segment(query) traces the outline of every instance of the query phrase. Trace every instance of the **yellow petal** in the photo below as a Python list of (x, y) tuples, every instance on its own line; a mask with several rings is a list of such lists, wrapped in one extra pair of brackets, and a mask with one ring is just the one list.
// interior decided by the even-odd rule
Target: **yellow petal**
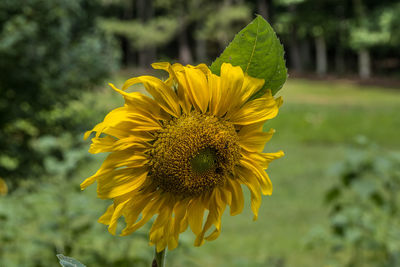
[(105, 225), (109, 225), (113, 214), (114, 212), (114, 204), (111, 204), (107, 209), (105, 213), (98, 219), (98, 222), (103, 224)]
[(125, 107), (121, 107), (116, 109), (112, 111), (104, 118), (103, 122), (102, 122), (98, 124), (91, 130), (86, 132), (84, 136), (84, 140), (88, 138), (92, 132), (96, 132), (96, 137), (100, 136), (101, 133), (105, 132), (105, 133), (118, 138), (125, 137), (129, 136), (129, 128), (124, 128), (120, 127), (115, 128), (116, 132), (116, 134), (111, 134), (110, 132), (106, 132), (107, 128), (113, 127), (119, 124), (121, 124), (126, 113), (126, 109)]
[(84, 136), (84, 139), (87, 139), (92, 132), (96, 132), (96, 137), (99, 137), (101, 133), (104, 133), (117, 138), (120, 139), (128, 137), (134, 134), (135, 131), (152, 131), (161, 129), (160, 122), (148, 116), (142, 114), (126, 106), (112, 110), (105, 118), (104, 121), (96, 125), (91, 131), (87, 131)]
[(164, 208), (159, 211), (159, 214), (154, 222), (152, 226), (152, 229), (155, 228), (163, 227), (167, 222), (167, 221), (171, 220), (171, 217), (173, 209), (174, 203), (171, 199), (171, 197), (163, 196), (166, 198), (163, 207)]
[(259, 128), (260, 124), (262, 128), (263, 123), (262, 121), (262, 123), (258, 123), (253, 125), (247, 125), (241, 128), (241, 129), (238, 134), (239, 140), (239, 144), (244, 148), (249, 151), (259, 151), (261, 152), (264, 148), (265, 144), (270, 140), (275, 132), (275, 130), (271, 129), (267, 132), (262, 132), (262, 129), (258, 131), (255, 129)]
[(197, 235), (201, 233), (203, 220), (204, 211), (204, 207), (200, 198), (195, 198), (197, 199), (192, 199), (189, 205), (188, 210), (188, 221), (191, 229), (194, 234)]
[(100, 175), (106, 172), (122, 167), (130, 167), (128, 168), (142, 167), (146, 165), (149, 161), (148, 155), (136, 151), (134, 152), (127, 150), (122, 150), (124, 151), (120, 151), (114, 152), (108, 155), (106, 159), (105, 159), (98, 172)]
[(168, 62), (154, 62), (156, 63), (152, 63), (151, 66), (155, 69), (157, 69), (168, 70), (168, 69), (170, 65), (170, 63)]
[(271, 195), (273, 189), (272, 184), (268, 176), (262, 167), (261, 167), (256, 163), (251, 161), (244, 157), (243, 157), (240, 162), (242, 166), (243, 166), (249, 170), (248, 174), (252, 174), (255, 175), (261, 187), (262, 193), (265, 195)]
[[(209, 218), (211, 218), (211, 221), (215, 228), (215, 229), (212, 233), (205, 237), (206, 240), (209, 241), (215, 240), (219, 235), (221, 231), (221, 218), (224, 212), (226, 205), (222, 198), (222, 193), (219, 189), (215, 189), (215, 197), (211, 199), (211, 204), (209, 208), (210, 210), (209, 214)], [(204, 227), (203, 232), (204, 234), (208, 229), (208, 227)]]
[(157, 78), (150, 76), (140, 76), (140, 77), (128, 79), (123, 86), (122, 90), (125, 90), (131, 86), (138, 83), (143, 83), (146, 89), (154, 98), (158, 103), (166, 112), (175, 117), (179, 117), (180, 113), (180, 109), (177, 96), (170, 86), (167, 85)]
[(83, 190), (95, 182), (97, 178), (97, 176), (93, 175), (93, 176), (86, 178), (80, 185), (81, 190)]
[(243, 209), (244, 205), (243, 191), (242, 190), (240, 183), (239, 184), (236, 180), (228, 179), (229, 181), (230, 189), (232, 196), (232, 198), (230, 208), (230, 215), (233, 216), (241, 213)]
[(175, 78), (178, 85), (177, 90), (180, 105), (185, 114), (191, 113), (190, 112), (192, 108), (192, 107), (196, 107), (198, 111), (200, 109), (196, 102), (190, 89), (190, 86), (187, 79), (185, 69), (186, 71), (186, 68), (179, 64), (174, 64), (172, 67)]
[(172, 219), (170, 232), (171, 230), (171, 236), (168, 242), (168, 249), (171, 250), (177, 247), (179, 238), (179, 234), (186, 230), (187, 226), (187, 223), (185, 228), (182, 228), (182, 222), (184, 219), (186, 215), (187, 204), (189, 200), (189, 198), (187, 198), (176, 202), (174, 208), (173, 207), (174, 216)]
[(170, 223), (172, 219), (172, 212), (174, 204), (171, 197), (167, 197), (162, 209), (159, 210), (159, 214), (153, 224), (150, 231), (150, 242), (156, 245), (157, 252), (159, 252), (165, 248), (168, 242), (170, 234), (171, 226), (170, 228)]
[(188, 114), (191, 110), (192, 104), (187, 93), (186, 92), (186, 84), (184, 72), (184, 67), (180, 64), (176, 63), (169, 67), (168, 71), (173, 79), (170, 82), (172, 86), (176, 84), (176, 89), (179, 101), (179, 105), (180, 105), (183, 111), (183, 113)]
[(241, 103), (243, 104), (247, 102), (250, 97), (260, 90), (263, 86), (265, 82), (263, 79), (260, 79), (249, 76), (246, 74), (245, 73), (244, 80), (241, 91), (242, 91), (241, 99)]
[(109, 225), (108, 230), (111, 234), (115, 235), (116, 234), (117, 222), (118, 220), (121, 216), (124, 208), (127, 203), (132, 200), (129, 198), (127, 199), (121, 203), (115, 205), (114, 209), (115, 209), (113, 213), (109, 222)]
[(118, 152), (126, 150), (131, 150), (137, 152), (143, 152), (151, 148), (150, 144), (141, 140), (141, 139), (135, 136), (132, 136), (125, 138), (119, 140), (113, 137), (109, 136), (101, 137), (95, 137), (91, 139), (92, 143), (90, 147), (89, 152), (94, 154), (104, 152)]
[(216, 223), (216, 217), (217, 219), (216, 212), (211, 210), (210, 210), (207, 216), (207, 218), (203, 229), (196, 237), (196, 238), (194, 242), (194, 246), (201, 246), (203, 243), (204, 245), (204, 236), (206, 231), (211, 228), (212, 225)]
[(131, 201), (125, 208), (123, 215), (125, 217), (126, 225), (125, 229), (126, 228), (130, 227), (136, 223), (139, 216), (143, 210), (149, 203), (152, 197), (152, 194), (144, 194), (143, 191), (138, 191), (134, 193), (128, 193), (131, 194), (131, 198), (135, 200), (136, 201)]
[(125, 100), (125, 104), (131, 108), (135, 109), (139, 113), (146, 114), (144, 115), (152, 117), (156, 120), (169, 119), (169, 117), (163, 111), (156, 101), (147, 96), (146, 96), (139, 92), (133, 92), (129, 93), (116, 88), (113, 84), (109, 83), (112, 88), (123, 96)]
[(108, 152), (112, 151), (112, 146), (113, 148), (114, 144), (118, 139), (115, 138), (110, 136), (106, 136), (102, 138), (98, 137), (95, 137), (91, 139), (92, 143), (90, 147), (89, 152), (94, 154), (102, 152)]
[(170, 238), (168, 242), (168, 250), (172, 250), (176, 248), (178, 245), (178, 240), (174, 237), (172, 238)]
[(207, 78), (210, 74), (211, 76), (211, 71), (206, 64), (202, 63), (195, 66), (189, 65), (187, 65), (188, 68), (197, 69), (203, 72), (203, 74), (207, 76)]
[(243, 151), (243, 154), (248, 158), (255, 162), (263, 168), (265, 169), (268, 168), (269, 163), (274, 160), (280, 158), (284, 156), (284, 152), (280, 150), (280, 151), (272, 153), (268, 153), (250, 152)]
[[(173, 231), (173, 221), (171, 216), (165, 225), (164, 224), (163, 233), (163, 238), (159, 245), (157, 243), (158, 247), (158, 252), (165, 249), (168, 245), (170, 242), (170, 240), (174, 240)], [(173, 204), (172, 205), (173, 207)]]
[(208, 87), (210, 91), (210, 97), (209, 104), (210, 102), (209, 109), (211, 114), (216, 116), (217, 114), (218, 116), (219, 106), (221, 102), (221, 96), (220, 81), (220, 77), (214, 74), (212, 74), (208, 76)]
[(80, 185), (82, 190), (83, 190), (87, 187), (92, 184), (98, 179), (102, 177), (103, 181), (107, 177), (111, 176), (115, 173), (111, 173), (117, 168), (124, 167), (131, 167), (136, 168), (145, 166), (149, 161), (146, 155), (141, 153), (137, 153), (135, 154), (130, 151), (120, 151), (118, 152), (110, 153), (99, 169), (95, 174), (88, 178)]
[(163, 232), (163, 228), (161, 227), (155, 229), (151, 228), (149, 235), (149, 244), (152, 245), (156, 244), (162, 238)]
[(169, 77), (164, 83), (172, 87), (173, 85), (173, 80), (176, 79), (175, 75), (170, 63), (168, 62), (155, 62), (157, 63), (152, 63), (151, 66), (155, 69), (159, 69), (167, 71), (169, 73)]
[(261, 157), (262, 156), (264, 160), (261, 164), (262, 167), (267, 168), (269, 163), (274, 160), (283, 157), (285, 155), (283, 151), (281, 149), (280, 151), (273, 153), (261, 153)]
[(174, 208), (174, 215), (175, 213), (174, 222), (175, 226), (174, 227), (174, 234), (177, 238), (179, 234), (186, 230), (187, 226), (187, 224), (185, 228), (185, 226), (182, 222), (186, 216), (187, 214), (187, 207), (189, 200), (188, 198), (185, 199), (178, 202), (177, 202)]
[(140, 167), (138, 168), (130, 168), (118, 169), (114, 171), (101, 175), (97, 178), (98, 182), (97, 192), (99, 198), (106, 199), (112, 198), (123, 195), (136, 189), (140, 187), (145, 182), (147, 175), (147, 168)]
[(232, 203), (232, 190), (230, 188), (229, 182), (227, 181), (224, 187), (220, 187), (221, 196), (222, 202), (223, 203), (230, 206)]
[(208, 83), (205, 75), (202, 70), (193, 68), (185, 68), (186, 84), (186, 91), (192, 102), (198, 110), (204, 113), (207, 111), (209, 98), (209, 94)]
[(243, 72), (241, 68), (237, 66), (235, 67), (228, 63), (223, 63), (221, 67), (220, 86), (221, 94), (220, 103), (217, 109), (217, 116), (223, 116), (227, 112), (233, 110), (240, 104), (241, 98), (241, 89), (243, 84), (244, 76)]
[(154, 214), (157, 214), (160, 208), (163, 204), (165, 200), (164, 198), (160, 198), (159, 194), (155, 196), (147, 203), (147, 204), (145, 208), (143, 209), (142, 214), (142, 218), (137, 222), (133, 224), (128, 226), (122, 231), (121, 236), (126, 236), (140, 228), (154, 216)]
[(239, 167), (238, 169), (237, 167), (237, 172), (238, 176), (242, 183), (246, 185), (249, 189), (251, 194), (251, 208), (253, 212), (254, 215), (253, 220), (257, 220), (258, 216), (258, 211), (261, 204), (261, 198), (260, 187), (259, 183), (256, 178), (252, 175), (243, 170), (243, 168)]
[[(221, 229), (221, 217), (225, 209), (227, 203), (223, 199), (222, 192), (220, 188), (215, 188), (211, 195), (209, 197), (209, 207), (208, 205), (209, 212), (205, 223), (201, 233), (198, 234), (194, 243), (195, 246), (200, 246), (204, 243), (204, 239), (210, 241), (215, 239), (219, 236)], [(213, 224), (216, 229), (210, 234), (204, 238), (205, 233), (210, 229)]]
[(268, 91), (264, 96), (248, 102), (239, 109), (231, 114), (229, 120), (237, 125), (247, 125), (264, 121), (274, 118), (278, 112), (278, 108), (277, 103), (269, 91)]

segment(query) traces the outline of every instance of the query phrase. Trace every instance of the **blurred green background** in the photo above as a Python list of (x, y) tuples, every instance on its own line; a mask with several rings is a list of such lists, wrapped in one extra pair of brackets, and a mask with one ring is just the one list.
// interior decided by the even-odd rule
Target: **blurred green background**
[(105, 155), (88, 155), (89, 142), (82, 140), (83, 132), (93, 127), (113, 108), (122, 104), (122, 98), (105, 85), (110, 81), (119, 86), (128, 78), (148, 73), (163, 77), (167, 74), (149, 70), (150, 63), (164, 60), (186, 64), (211, 63), (223, 50), (236, 33), (250, 22), (256, 13), (264, 16), (275, 29), (285, 48), (290, 77), (280, 93), (285, 101), (278, 117), (266, 124), (265, 129), (274, 128), (278, 131), (266, 147), (266, 151), (284, 150), (287, 156), (272, 163), (269, 173), (274, 185), (274, 195), (264, 198), (258, 221), (253, 223), (248, 199), (244, 213), (235, 217), (224, 214), (222, 235), (216, 240), (197, 248), (192, 247), (193, 235), (188, 231), (181, 236), (179, 247), (168, 254), (167, 266), (400, 266), (400, 116), (400, 2), (385, 0), (226, 0), (222, 1), (198, 0), (0, 0), (0, 177), (7, 182), (8, 193), (0, 196), (0, 266), (57, 266), (56, 254), (60, 253), (77, 258), (88, 266), (150, 266), (153, 252), (147, 241), (148, 226), (128, 237), (113, 237), (106, 231), (106, 227), (95, 222), (109, 203), (96, 198), (95, 185), (82, 193), (78, 184), (97, 170)]

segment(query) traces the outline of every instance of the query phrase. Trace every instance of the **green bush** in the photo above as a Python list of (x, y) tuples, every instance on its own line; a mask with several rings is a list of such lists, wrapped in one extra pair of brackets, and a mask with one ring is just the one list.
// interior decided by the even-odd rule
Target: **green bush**
[(20, 177), (28, 178), (41, 176), (45, 170), (44, 165), (44, 160), (49, 153), (55, 156), (60, 156), (60, 150), (54, 149), (45, 152), (37, 150), (36, 141), (45, 136), (61, 136), (64, 132), (76, 133), (82, 130), (82, 124), (84, 120), (80, 114), (73, 114), (66, 112), (68, 106), (71, 100), (80, 98), (83, 92), (92, 88), (106, 77), (115, 66), (115, 54), (112, 49), (112, 41), (98, 31), (96, 24), (96, 17), (99, 11), (100, 1), (92, 0), (87, 1), (81, 0), (6, 0), (0, 2), (0, 142), (0, 176), (13, 181)]
[(351, 152), (348, 158), (337, 168), (338, 180), (326, 193), (326, 202), (330, 210), (329, 229), (325, 229), (320, 227), (315, 229), (310, 242), (311, 246), (325, 245), (329, 248), (332, 256), (331, 266), (370, 266), (379, 267), (400, 266), (400, 198), (398, 193), (400, 189), (400, 155), (375, 148), (364, 149)]
[(105, 226), (96, 221), (106, 209), (108, 203), (96, 199), (94, 190), (81, 192), (77, 179), (67, 180), (62, 177), (53, 177), (48, 180), (43, 180), (40, 185), (32, 186), (36, 181), (31, 179), (20, 183), (19, 187), (10, 195), (0, 198), (0, 266), (15, 267), (59, 266), (56, 254), (61, 253), (78, 259), (87, 266), (97, 266), (101, 267), (116, 266), (149, 266), (153, 251), (148, 244), (146, 228), (133, 235), (126, 237), (113, 236), (107, 231)]

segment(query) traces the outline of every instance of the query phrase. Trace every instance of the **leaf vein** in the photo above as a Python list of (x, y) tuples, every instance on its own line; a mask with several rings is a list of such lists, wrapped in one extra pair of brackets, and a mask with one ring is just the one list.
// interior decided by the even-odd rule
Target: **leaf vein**
[(246, 67), (245, 73), (247, 73), (251, 62), (254, 55), (255, 50), (257, 42), (259, 29), (259, 20), (257, 20), (257, 27), (256, 34), (254, 42), (254, 44), (251, 55), (250, 56), (249, 61)]

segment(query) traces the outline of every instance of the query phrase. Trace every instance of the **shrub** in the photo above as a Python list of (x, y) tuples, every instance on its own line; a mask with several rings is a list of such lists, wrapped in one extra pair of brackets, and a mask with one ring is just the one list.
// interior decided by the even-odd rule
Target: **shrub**
[(72, 99), (79, 99), (83, 91), (88, 90), (100, 82), (115, 66), (115, 55), (112, 49), (112, 42), (97, 30), (96, 21), (99, 5), (97, 0), (77, 0), (73, 1), (65, 0), (6, 0), (0, 2), (0, 141), (0, 176), (14, 181), (19, 177), (29, 178), (39, 176), (45, 171), (44, 160), (49, 153), (56, 155), (60, 154), (58, 150), (50, 150), (45, 153), (37, 150), (33, 143), (44, 136), (59, 136), (66, 131), (73, 133), (79, 131), (83, 121), (79, 114), (72, 114), (64, 112)]

